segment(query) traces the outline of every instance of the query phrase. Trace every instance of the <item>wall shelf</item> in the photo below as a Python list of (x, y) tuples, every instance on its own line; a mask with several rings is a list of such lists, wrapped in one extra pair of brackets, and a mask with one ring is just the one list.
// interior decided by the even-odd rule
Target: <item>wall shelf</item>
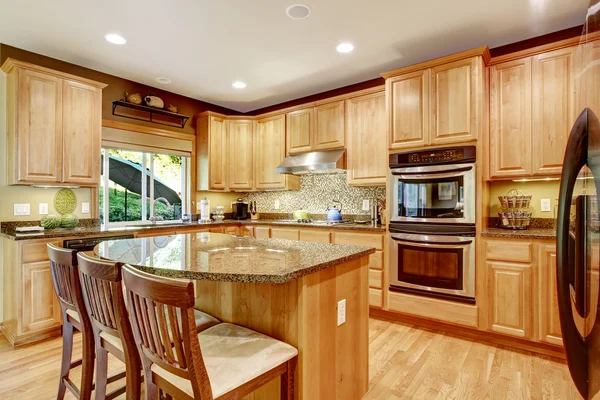
[[(145, 121), (172, 127), (184, 128), (187, 121), (190, 117), (182, 114), (172, 112), (162, 109), (129, 103), (121, 100), (112, 102), (112, 115), (138, 120)], [(148, 113), (148, 117), (146, 118), (126, 114), (118, 113), (118, 108), (126, 108)], [(158, 115), (179, 121), (176, 123), (170, 123), (166, 121), (158, 121), (154, 119), (154, 115)]]

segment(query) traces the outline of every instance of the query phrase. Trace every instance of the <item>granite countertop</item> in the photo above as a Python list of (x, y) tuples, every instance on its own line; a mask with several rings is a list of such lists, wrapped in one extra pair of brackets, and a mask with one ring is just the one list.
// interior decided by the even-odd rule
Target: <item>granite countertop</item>
[(499, 228), (487, 228), (481, 231), (481, 237), (489, 237), (513, 239), (531, 239), (552, 240), (556, 240), (556, 231), (552, 228), (531, 228), (524, 230), (510, 230)]
[(299, 227), (321, 229), (348, 230), (356, 230), (378, 232), (385, 232), (386, 228), (382, 225), (348, 223), (335, 225), (313, 225), (305, 223), (276, 223), (277, 219), (266, 219), (262, 220), (225, 220), (221, 222), (214, 222), (198, 224), (197, 222), (187, 223), (149, 225), (113, 226), (106, 228), (102, 226), (84, 226), (71, 229), (62, 229), (46, 230), (42, 233), (22, 234), (16, 232), (12, 227), (1, 232), (2, 236), (14, 240), (22, 240), (45, 239), (66, 237), (105, 236), (132, 234), (145, 231), (172, 231), (173, 229), (184, 228), (188, 229), (193, 228), (201, 229), (211, 227), (238, 225), (272, 225), (280, 227)]
[(146, 238), (107, 241), (97, 245), (94, 251), (97, 256), (114, 261), (128, 263), (148, 273), (167, 277), (231, 282), (282, 283), (353, 260), (375, 253), (375, 248), (360, 246), (246, 237), (235, 237), (230, 235), (203, 232)]

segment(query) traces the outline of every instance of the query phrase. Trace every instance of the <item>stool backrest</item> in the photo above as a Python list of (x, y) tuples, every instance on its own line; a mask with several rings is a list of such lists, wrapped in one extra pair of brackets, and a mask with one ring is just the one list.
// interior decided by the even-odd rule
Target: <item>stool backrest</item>
[(193, 283), (165, 278), (161, 278), (145, 273), (127, 264), (122, 267), (123, 278), (125, 283), (131, 322), (135, 337), (140, 346), (141, 357), (145, 370), (153, 363), (166, 370), (178, 376), (190, 380), (196, 398), (201, 400), (212, 399), (212, 391), (202, 356), (195, 326), (194, 307), (195, 301)]
[(85, 315), (85, 307), (79, 277), (79, 272), (77, 260), (77, 252), (74, 250), (62, 248), (52, 244), (48, 244), (47, 247), (49, 256), (54, 287), (60, 304), (64, 311), (71, 309), (77, 312), (83, 320), (87, 321), (88, 317)]

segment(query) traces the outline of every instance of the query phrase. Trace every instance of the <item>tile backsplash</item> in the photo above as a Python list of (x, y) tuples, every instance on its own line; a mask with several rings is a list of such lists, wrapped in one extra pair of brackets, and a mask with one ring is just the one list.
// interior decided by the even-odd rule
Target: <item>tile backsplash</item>
[[(256, 201), (258, 212), (271, 213), (286, 213), (301, 209), (314, 213), (325, 213), (327, 208), (334, 205), (333, 200), (339, 200), (342, 204), (342, 214), (362, 214), (362, 201), (367, 198), (371, 202), (375, 199), (386, 200), (385, 187), (348, 187), (346, 173), (325, 174), (305, 175), (301, 176), (301, 189), (294, 191), (272, 191), (243, 193), (244, 201)], [(274, 204), (277, 199), (280, 204), (279, 209), (275, 209)]]

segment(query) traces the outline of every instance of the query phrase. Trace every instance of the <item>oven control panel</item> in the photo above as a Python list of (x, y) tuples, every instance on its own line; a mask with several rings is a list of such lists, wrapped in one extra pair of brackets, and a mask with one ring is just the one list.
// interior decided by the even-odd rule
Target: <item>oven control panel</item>
[(434, 149), (413, 152), (390, 154), (390, 167), (393, 168), (413, 166), (439, 164), (455, 164), (471, 162), (475, 162), (475, 146), (464, 146), (462, 147), (458, 147)]

